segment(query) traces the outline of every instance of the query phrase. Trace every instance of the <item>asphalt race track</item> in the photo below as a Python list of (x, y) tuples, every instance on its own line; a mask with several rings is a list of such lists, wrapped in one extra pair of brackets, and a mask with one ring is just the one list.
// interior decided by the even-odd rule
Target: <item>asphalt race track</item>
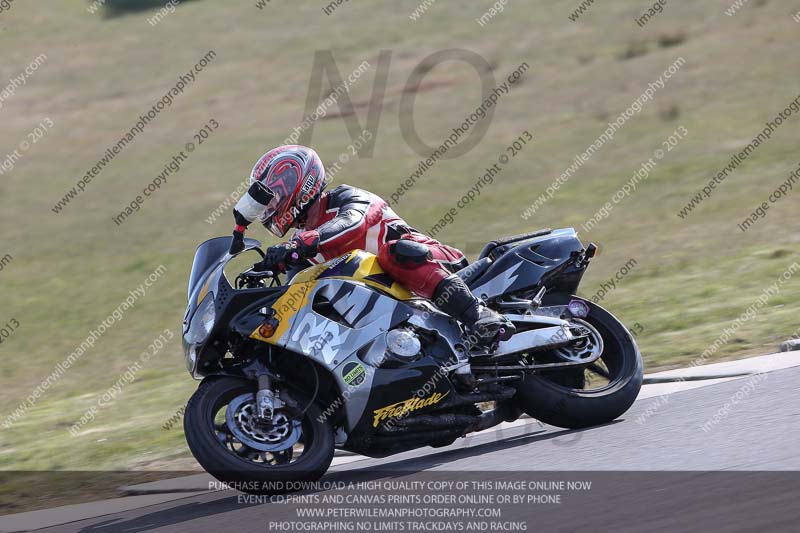
[[(762, 530), (795, 530), (800, 516), (800, 448), (800, 409), (798, 399), (799, 367), (714, 384), (661, 397), (641, 398), (623, 419), (609, 425), (578, 431), (564, 431), (527, 420), (521, 425), (464, 439), (449, 447), (436, 450), (427, 448), (384, 459), (364, 459), (337, 466), (322, 480), (330, 484), (369, 483), (379, 487), (383, 481), (429, 484), (417, 494), (449, 495), (453, 491), (429, 489), (437, 482), (534, 481), (555, 483), (556, 489), (536, 493), (560, 501), (547, 503), (545, 497), (515, 505), (456, 504), (453, 508), (502, 508), (502, 517), (473, 519), (499, 523), (495, 530), (573, 531), (580, 526), (615, 531), (706, 530), (721, 531)], [(339, 504), (315, 505), (307, 503), (312, 496), (318, 502), (326, 494), (369, 494), (370, 490), (340, 491), (334, 490), (297, 491), (292, 497), (307, 499), (266, 503), (231, 490), (207, 492), (156, 505), (40, 530), (73, 532), (204, 531), (315, 531), (314, 521), (322, 524), (323, 518), (298, 518), (296, 509), (312, 507), (339, 509), (400, 508), (404, 505)], [(467, 530), (468, 518), (433, 517), (394, 518), (395, 530), (414, 531)], [(329, 531), (350, 530), (342, 524), (355, 521), (374, 529), (391, 519), (355, 518), (341, 515), (325, 518)], [(591, 482), (591, 488), (563, 491), (563, 482)], [(504, 491), (471, 489), (458, 493), (498, 495)], [(411, 495), (414, 489), (394, 491)]]

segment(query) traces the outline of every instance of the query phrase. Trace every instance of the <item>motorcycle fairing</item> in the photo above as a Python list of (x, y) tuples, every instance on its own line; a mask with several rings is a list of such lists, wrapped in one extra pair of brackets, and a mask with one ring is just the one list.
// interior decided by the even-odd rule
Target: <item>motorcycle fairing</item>
[[(385, 351), (385, 333), (410, 318), (414, 312), (407, 305), (352, 278), (343, 280), (337, 277), (324, 278), (309, 282), (294, 282), (272, 305), (278, 325), (271, 337), (263, 337), (257, 328), (251, 333), (250, 337), (311, 358), (330, 371), (337, 383), (340, 395), (347, 394), (347, 400), (344, 404), (349, 429), (355, 426), (364, 413), (371, 388), (373, 369), (358, 357), (359, 352), (367, 353), (371, 350)], [(345, 381), (343, 369), (349, 362), (365, 366), (365, 379), (354, 385)]]
[[(330, 366), (338, 353), (348, 354), (362, 347), (380, 333), (384, 332), (410, 317), (412, 313), (408, 306), (353, 279), (324, 279), (317, 281), (302, 283), (294, 283), (273, 303), (274, 317), (278, 322), (274, 334), (264, 338), (257, 327), (249, 337), (312, 357), (326, 366)], [(323, 314), (322, 309), (325, 305), (336, 313)]]
[(568, 293), (575, 293), (585, 268), (573, 264), (571, 260), (584, 249), (573, 228), (555, 230), (547, 234), (511, 244), (512, 248), (496, 258), (489, 268), (472, 284), (471, 289), (474, 294), (486, 301), (513, 292), (534, 287), (544, 282), (551, 290), (562, 290)]
[(381, 268), (375, 255), (362, 250), (354, 250), (334, 259), (305, 269), (293, 277), (290, 283), (304, 283), (326, 278), (341, 279), (352, 279), (378, 289), (390, 295), (396, 299), (404, 301), (415, 297), (407, 288), (393, 279)]

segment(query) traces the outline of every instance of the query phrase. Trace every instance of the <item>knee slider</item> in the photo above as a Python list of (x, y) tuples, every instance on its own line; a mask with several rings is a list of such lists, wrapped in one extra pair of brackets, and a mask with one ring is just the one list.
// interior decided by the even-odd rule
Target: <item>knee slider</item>
[(400, 263), (408, 263), (421, 264), (426, 262), (431, 256), (428, 246), (424, 244), (408, 240), (400, 240), (390, 246), (389, 253)]

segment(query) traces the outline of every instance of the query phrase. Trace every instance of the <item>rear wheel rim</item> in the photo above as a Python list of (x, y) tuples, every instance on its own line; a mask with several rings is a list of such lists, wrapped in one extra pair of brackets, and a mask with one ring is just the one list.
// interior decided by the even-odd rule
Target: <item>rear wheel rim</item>
[[(556, 387), (569, 391), (579, 392), (584, 395), (599, 395), (618, 388), (625, 384), (630, 378), (630, 362), (626, 356), (626, 350), (622, 343), (623, 341), (613, 334), (610, 329), (598, 320), (589, 316), (586, 320), (575, 320), (571, 322), (584, 322), (597, 332), (602, 341), (602, 353), (596, 361), (584, 367), (580, 368), (546, 372), (542, 372), (540, 376)], [(563, 384), (571, 382), (578, 386), (570, 386)], [(556, 355), (561, 360), (565, 360), (562, 356)], [(593, 384), (592, 388), (587, 388)]]

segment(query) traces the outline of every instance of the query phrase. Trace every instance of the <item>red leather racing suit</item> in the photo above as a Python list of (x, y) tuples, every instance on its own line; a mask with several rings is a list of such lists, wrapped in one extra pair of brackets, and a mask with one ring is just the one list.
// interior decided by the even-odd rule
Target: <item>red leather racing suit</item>
[[(304, 223), (293, 237), (303, 248), (317, 252), (308, 259), (314, 263), (326, 261), (356, 249), (361, 249), (377, 255), (380, 266), (395, 279), (420, 296), (430, 299), (439, 283), (452, 273), (466, 266), (467, 262), (463, 253), (417, 231), (397, 215), (382, 198), (367, 191), (346, 185), (341, 185), (332, 190), (325, 192), (309, 210)], [(396, 252), (396, 243), (402, 239), (426, 245), (429, 253), (425, 258), (417, 262), (407, 260)]]

